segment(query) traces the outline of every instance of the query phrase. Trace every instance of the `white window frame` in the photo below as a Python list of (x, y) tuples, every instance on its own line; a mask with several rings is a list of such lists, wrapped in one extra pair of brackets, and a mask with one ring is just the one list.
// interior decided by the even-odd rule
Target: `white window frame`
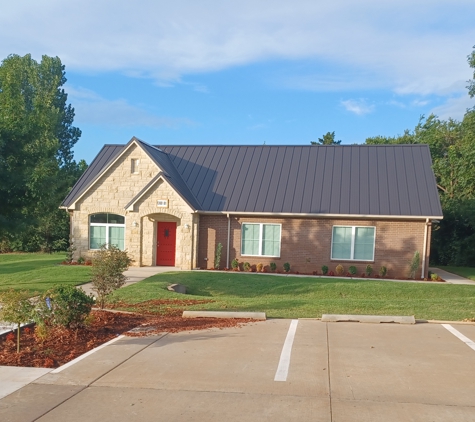
[(136, 158), (132, 158), (131, 161), (131, 174), (139, 174), (139, 169), (140, 159)]
[[(336, 261), (352, 261), (369, 262), (373, 262), (374, 260), (376, 241), (376, 226), (361, 226), (339, 225), (332, 226), (331, 250), (331, 260)], [(374, 232), (373, 251), (371, 259), (355, 259), (354, 256), (355, 243), (356, 233), (356, 228), (373, 228)], [(333, 258), (333, 244), (334, 228), (351, 228), (352, 230), (351, 246), (350, 258)]]
[(89, 250), (100, 250), (91, 248), (91, 232), (89, 228), (92, 226), (97, 227), (105, 227), (106, 229), (106, 242), (105, 242), (107, 249), (109, 246), (109, 228), (112, 227), (120, 227), (124, 228), (124, 248), (121, 250), (126, 250), (126, 238), (125, 233), (126, 221), (126, 217), (119, 214), (115, 214), (116, 215), (120, 215), (118, 216), (124, 217), (124, 224), (102, 223), (91, 223), (91, 217), (92, 215), (103, 214), (113, 214), (115, 213), (95, 213), (89, 215), (89, 221), (88, 232), (89, 242), (88, 247), (89, 245)]
[[(241, 256), (252, 256), (265, 257), (280, 258), (281, 254), (281, 250), (282, 244), (281, 242), (282, 238), (282, 224), (278, 223), (266, 223), (246, 222), (241, 223)], [(280, 228), (279, 250), (280, 254), (278, 255), (262, 255), (263, 245), (263, 225), (268, 225), (279, 226)], [(259, 225), (259, 255), (244, 254), (243, 251), (243, 235), (242, 237), (243, 229), (245, 224), (254, 225)]]

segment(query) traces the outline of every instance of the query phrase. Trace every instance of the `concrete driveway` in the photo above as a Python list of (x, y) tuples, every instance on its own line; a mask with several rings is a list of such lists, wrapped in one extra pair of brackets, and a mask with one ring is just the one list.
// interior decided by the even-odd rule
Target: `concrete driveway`
[(166, 421), (379, 421), (475, 421), (475, 326), (427, 324), (407, 325), (386, 324), (326, 323), (314, 320), (269, 320), (238, 328), (189, 332), (142, 338), (122, 338), (70, 366), (49, 373), (0, 400), (0, 417), (1, 421)]

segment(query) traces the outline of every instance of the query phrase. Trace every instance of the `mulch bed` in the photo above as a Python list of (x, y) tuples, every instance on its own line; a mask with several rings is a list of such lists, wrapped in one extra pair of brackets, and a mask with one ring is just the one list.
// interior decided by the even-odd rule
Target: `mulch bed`
[(250, 319), (182, 318), (183, 307), (208, 301), (184, 300), (160, 300), (145, 302), (135, 305), (120, 303), (121, 308), (133, 309), (137, 313), (110, 311), (92, 310), (89, 323), (85, 327), (70, 329), (62, 327), (51, 328), (43, 338), (35, 328), (25, 328), (21, 330), (20, 347), (20, 352), (16, 354), (16, 332), (0, 338), (0, 365), (13, 366), (55, 368), (70, 361), (92, 349), (122, 334), (129, 336), (145, 336), (168, 332), (172, 333), (205, 329), (235, 327), (247, 323), (256, 321)]

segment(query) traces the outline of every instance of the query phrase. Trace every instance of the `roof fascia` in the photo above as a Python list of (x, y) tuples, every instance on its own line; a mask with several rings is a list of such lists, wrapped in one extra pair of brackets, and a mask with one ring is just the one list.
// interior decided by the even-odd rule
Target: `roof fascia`
[[(76, 204), (95, 184), (99, 180), (117, 161), (121, 159), (124, 154), (129, 150), (132, 145), (135, 145), (140, 148), (150, 157), (150, 154), (140, 145), (140, 141), (134, 136), (129, 142), (129, 143), (125, 145), (123, 150), (104, 170), (99, 173), (96, 177), (78, 197), (67, 209), (74, 210), (76, 209)], [(154, 159), (152, 157), (152, 162), (161, 170), (158, 166)]]
[(231, 215), (254, 216), (277, 217), (302, 217), (325, 218), (332, 218), (361, 219), (382, 219), (386, 220), (390, 219), (407, 220), (438, 220), (443, 219), (443, 216), (424, 216), (402, 215), (382, 215), (360, 214), (336, 214), (314, 213), (283, 213), (261, 212), (249, 212), (227, 211), (196, 211), (200, 214), (217, 215)]

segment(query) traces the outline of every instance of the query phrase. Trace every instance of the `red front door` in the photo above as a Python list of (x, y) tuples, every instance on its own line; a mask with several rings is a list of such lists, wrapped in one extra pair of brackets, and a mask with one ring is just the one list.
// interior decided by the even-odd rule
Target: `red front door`
[(156, 266), (175, 266), (176, 235), (176, 222), (157, 222), (157, 251)]

